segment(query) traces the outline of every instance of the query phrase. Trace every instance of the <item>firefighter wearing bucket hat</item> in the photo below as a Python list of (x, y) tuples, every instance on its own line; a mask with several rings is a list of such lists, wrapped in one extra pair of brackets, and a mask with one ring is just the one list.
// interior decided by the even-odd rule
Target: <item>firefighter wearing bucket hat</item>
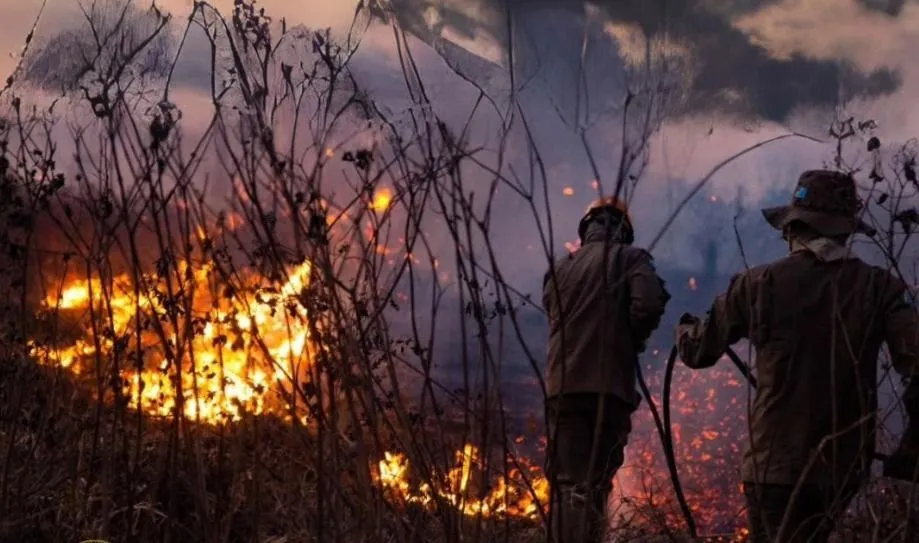
[[(767, 222), (782, 233), (789, 246), (789, 255), (734, 276), (726, 292), (716, 298), (704, 321), (684, 313), (675, 333), (681, 360), (692, 369), (714, 366), (729, 346), (745, 338), (755, 350), (758, 385), (750, 412), (750, 440), (741, 470), (753, 542), (826, 542), (837, 518), (866, 480), (874, 450), (878, 374), (877, 359), (882, 343), (887, 345), (895, 370), (908, 377), (919, 373), (919, 320), (909, 288), (891, 272), (865, 263), (852, 254), (847, 243), (854, 234), (874, 235), (876, 231), (860, 219), (862, 206), (854, 179), (846, 173), (814, 169), (801, 174), (789, 205), (766, 209), (762, 212)], [(914, 386), (909, 386), (905, 398), (915, 414)]]
[(556, 262), (545, 275), (543, 302), (549, 318), (546, 413), (549, 435), (546, 469), (552, 483), (551, 531), (555, 542), (574, 543), (602, 541), (605, 528), (605, 505), (612, 489), (611, 480), (624, 461), (624, 450), (631, 428), (631, 414), (639, 404), (635, 371), (638, 356), (650, 335), (658, 326), (669, 296), (646, 251), (633, 246), (634, 233), (627, 206), (618, 198), (601, 198), (588, 208), (579, 224), (580, 249)]

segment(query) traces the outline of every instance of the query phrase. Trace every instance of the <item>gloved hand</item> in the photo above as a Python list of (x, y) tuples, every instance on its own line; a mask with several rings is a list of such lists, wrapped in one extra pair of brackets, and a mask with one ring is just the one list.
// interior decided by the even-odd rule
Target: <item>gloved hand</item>
[(683, 313), (680, 317), (675, 330), (675, 343), (679, 345), (682, 336), (690, 331), (700, 322), (699, 318), (689, 313)]
[(677, 325), (675, 328), (675, 335), (674, 339), (680, 358), (685, 361), (688, 358), (694, 357), (695, 347), (694, 343), (688, 335), (692, 332), (695, 327), (701, 320), (690, 313), (683, 313), (680, 317)]
[(683, 313), (680, 317), (678, 324), (678, 326), (685, 325), (692, 325), (697, 324), (701, 320), (695, 316), (690, 313)]

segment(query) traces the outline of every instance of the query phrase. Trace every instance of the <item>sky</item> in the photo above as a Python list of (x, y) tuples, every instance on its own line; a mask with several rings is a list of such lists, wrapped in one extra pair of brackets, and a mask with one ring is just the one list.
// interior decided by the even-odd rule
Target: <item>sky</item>
[[(571, 0), (391, 0), (388, 12), (359, 34), (362, 42), (352, 63), (353, 74), (377, 101), (398, 117), (407, 103), (390, 24), (397, 24), (415, 37), (410, 43), (435, 111), (454, 126), (463, 126), (473, 111), (478, 89), (454, 73), (458, 71), (485, 90), (505, 109), (513, 98), (533, 130), (534, 141), (545, 162), (555, 249), (562, 255), (566, 242), (574, 242), (577, 220), (595, 195), (594, 174), (577, 129), (588, 126), (587, 138), (605, 188), (614, 180), (621, 146), (621, 105), (626, 84), (634, 85), (644, 56), (644, 36), (652, 37), (655, 75), (663, 74), (676, 91), (667, 117), (651, 137), (647, 165), (631, 203), (639, 244), (650, 243), (689, 188), (719, 162), (750, 145), (794, 130), (827, 141), (826, 127), (842, 96), (849, 98), (845, 114), (879, 121), (878, 135), (891, 148), (919, 133), (919, 110), (912, 106), (919, 92), (919, 68), (910, 58), (919, 42), (919, 0), (729, 0), (596, 2), (589, 5)], [(795, 137), (763, 147), (721, 170), (676, 220), (654, 248), (655, 259), (664, 267), (695, 270), (705, 266), (704, 246), (718, 244), (717, 267), (721, 273), (735, 273), (745, 265), (733, 229), (736, 221), (750, 264), (777, 256), (784, 250), (775, 233), (765, 227), (757, 209), (785, 200), (797, 174), (830, 158), (832, 147)], [(493, 244), (502, 248), (502, 265), (525, 291), (539, 285), (546, 258), (538, 251), (537, 222), (547, 223), (545, 212), (534, 218), (523, 200), (502, 194), (502, 215), (495, 220)], [(207, 44), (200, 32), (191, 32), (177, 64), (172, 98), (183, 109), (185, 129), (194, 132), (207, 122)], [(264, 0), (259, 3), (273, 18), (344, 34), (354, 21), (356, 0)], [(0, 14), (13, 30), (0, 34), (0, 75), (12, 72), (24, 37), (43, 3), (39, 0), (0, 0)], [(82, 24), (80, 6), (89, 6), (88, 0), (47, 0), (36, 34), (36, 49), (51, 44)], [(470, 144), (482, 147), (484, 156), (494, 158), (500, 141), (498, 112), (480, 108), (475, 114)], [(192, 6), (191, 0), (156, 0), (157, 7), (174, 15), (173, 37), (178, 35)], [(506, 152), (520, 172), (527, 149), (518, 123)], [(59, 73), (66, 54), (54, 54), (49, 73)], [(213, 5), (228, 14), (232, 0), (214, 0)], [(488, 176), (472, 172), (473, 183), (486, 183)], [(151, 5), (147, 0), (135, 0), (141, 10)], [(97, 0), (110, 5), (126, 0)], [(579, 84), (579, 67), (583, 65), (583, 84)]]

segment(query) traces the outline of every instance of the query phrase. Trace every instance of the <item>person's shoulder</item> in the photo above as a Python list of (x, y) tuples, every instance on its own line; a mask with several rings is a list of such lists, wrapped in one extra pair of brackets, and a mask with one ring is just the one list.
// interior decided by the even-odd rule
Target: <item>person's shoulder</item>
[(883, 291), (889, 295), (898, 295), (905, 292), (905, 295), (912, 297), (914, 289), (907, 284), (896, 271), (889, 268), (878, 265), (861, 262), (866, 274), (870, 275), (873, 280), (872, 282), (881, 286)]
[(631, 245), (619, 245), (617, 246), (621, 252), (623, 258), (628, 262), (632, 264), (645, 264), (649, 266), (653, 269), (655, 268), (654, 259), (650, 252), (644, 248)]
[(729, 280), (727, 292), (736, 294), (750, 292), (756, 290), (761, 283), (765, 281), (775, 263), (773, 262), (752, 267), (748, 267), (731, 275)]
[(743, 273), (750, 279), (763, 279), (771, 275), (782, 277), (788, 277), (800, 274), (814, 265), (815, 261), (810, 253), (802, 252), (792, 252), (769, 262), (748, 269)]
[(574, 261), (578, 252), (579, 252), (583, 249), (579, 249), (574, 252), (567, 252), (564, 254), (556, 256), (549, 266), (547, 268), (545, 274), (547, 277), (571, 265)]
[(866, 271), (880, 278), (899, 282), (903, 282), (897, 272), (889, 266), (883, 266), (866, 262), (862, 260), (859, 260), (859, 266)]
[(733, 274), (731, 281), (733, 282), (753, 282), (761, 280), (779, 263), (777, 261), (746, 268)]

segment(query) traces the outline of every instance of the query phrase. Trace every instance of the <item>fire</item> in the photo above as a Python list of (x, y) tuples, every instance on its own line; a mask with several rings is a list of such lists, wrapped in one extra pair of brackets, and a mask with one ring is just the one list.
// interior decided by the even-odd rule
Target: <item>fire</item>
[[(207, 287), (213, 270), (210, 265), (196, 267), (180, 262), (184, 283), (173, 287), (173, 296), (168, 296), (167, 280), (146, 275), (135, 281), (123, 274), (106, 286), (98, 279), (73, 281), (44, 300), (44, 310), (57, 310), (76, 317), (85, 332), (68, 345), (45, 349), (33, 345), (33, 353), (40, 362), (59, 365), (79, 375), (94, 367), (95, 360), (117, 359), (121, 365), (122, 391), (132, 407), (154, 416), (170, 416), (178, 409), (188, 418), (210, 423), (240, 420), (244, 413), (281, 412), (282, 404), (268, 392), (280, 392), (285, 382), (292, 382), (302, 374), (313, 352), (306, 311), (296, 300), (308, 284), (310, 265), (307, 261), (292, 271), (289, 280), (278, 288), (260, 287), (253, 276), (242, 291), (215, 293)], [(181, 299), (190, 300), (184, 308)]]
[(563, 189), (563, 195), (566, 196), (573, 196), (575, 192), (573, 188), (569, 186), (568, 186)]
[(380, 212), (387, 210), (390, 206), (393, 198), (393, 194), (391, 190), (387, 188), (380, 188), (375, 191), (373, 199), (369, 207), (373, 210)]
[[(44, 301), (45, 311), (57, 310), (64, 319), (74, 320), (81, 331), (66, 345), (34, 347), (33, 354), (40, 362), (61, 367), (76, 375), (94, 374), (120, 360), (121, 393), (131, 407), (158, 418), (178, 414), (210, 424), (238, 421), (248, 414), (270, 413), (287, 417), (287, 402), (281, 401), (291, 384), (304, 375), (318, 347), (311, 338), (309, 316), (299, 300), (309, 284), (311, 265), (307, 262), (291, 270), (286, 281), (275, 287), (266, 286), (257, 274), (245, 275), (232, 293), (213, 288), (227, 281), (217, 279), (215, 266), (178, 263), (168, 282), (161, 274), (117, 277), (111, 280), (71, 280)], [(745, 537), (731, 519), (740, 518), (742, 498), (733, 481), (743, 427), (746, 386), (726, 364), (706, 374), (678, 371), (674, 385), (674, 437), (683, 483), (699, 526), (732, 527), (737, 538)], [(432, 508), (439, 504), (453, 507), (467, 516), (510, 517), (538, 520), (550, 494), (547, 478), (533, 462), (516, 456), (497, 468), (494, 460), (470, 443), (457, 450), (451, 466), (415, 471), (404, 453), (389, 451), (368, 467), (382, 492), (391, 502)], [(635, 429), (627, 448), (627, 463), (617, 476), (612, 504), (628, 503), (634, 513), (640, 504), (666, 511), (667, 524), (678, 527), (682, 524), (669, 485), (669, 478), (647, 409), (635, 413)], [(659, 375), (650, 379), (653, 390), (660, 390)], [(652, 348), (654, 357), (668, 351)], [(717, 390), (711, 387), (713, 380), (722, 383)], [(171, 299), (186, 300), (176, 306)], [(504, 471), (503, 465), (518, 467)]]
[(484, 462), (477, 447), (467, 443), (462, 450), (455, 453), (455, 466), (445, 473), (435, 474), (432, 483), (427, 482), (411, 483), (412, 474), (406, 455), (400, 453), (386, 452), (383, 459), (379, 461), (375, 477), (381, 487), (391, 499), (430, 507), (439, 502), (445, 502), (468, 516), (508, 516), (537, 519), (540, 512), (540, 505), (544, 507), (549, 495), (548, 481), (537, 466), (517, 459), (527, 474), (514, 467), (506, 476), (498, 476), (488, 486), (478, 485), (478, 492), (473, 481), (483, 472)]

